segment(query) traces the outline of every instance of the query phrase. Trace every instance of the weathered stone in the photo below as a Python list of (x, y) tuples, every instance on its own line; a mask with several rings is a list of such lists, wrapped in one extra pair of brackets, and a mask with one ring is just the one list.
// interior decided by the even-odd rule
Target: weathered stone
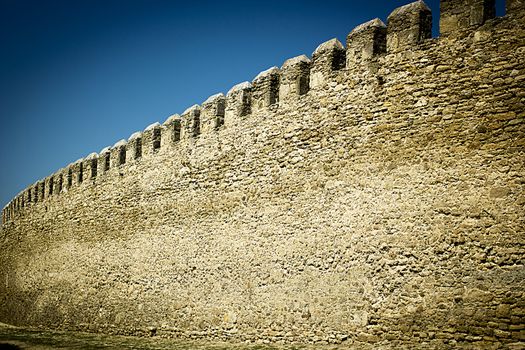
[(225, 108), (226, 100), (225, 96), (221, 93), (219, 93), (210, 97), (202, 103), (201, 112), (201, 133), (206, 134), (216, 131), (224, 124)]
[(331, 77), (332, 73), (344, 67), (345, 63), (345, 50), (342, 44), (335, 38), (334, 38), (319, 45), (312, 55), (312, 59), (310, 73), (310, 80), (309, 85), (311, 89), (324, 88), (328, 82), (332, 80)]
[[(98, 154), (94, 152), (93, 152), (83, 159), (83, 171), (84, 181), (94, 181), (97, 176), (98, 172)], [(58, 179), (58, 176), (55, 176), (55, 187)], [(61, 187), (61, 185), (58, 186)]]
[(163, 124), (161, 139), (161, 148), (168, 149), (166, 148), (171, 148), (178, 144), (181, 138), (181, 118), (178, 114), (174, 114), (169, 117)]
[(128, 138), (126, 148), (126, 162), (132, 162), (137, 160), (142, 157), (143, 132), (138, 131), (134, 133)]
[(510, 15), (525, 16), (525, 0), (506, 0), (506, 11), (508, 15)]
[[(97, 164), (98, 168), (97, 173), (99, 175), (106, 173), (110, 168), (111, 164), (110, 160), (111, 156), (111, 148), (109, 147), (104, 147), (99, 153), (98, 161)], [(64, 175), (67, 176), (67, 174)]]
[(200, 133), (200, 117), (201, 109), (199, 105), (193, 105), (187, 109), (182, 113), (181, 120), (181, 139), (189, 139), (197, 137)]
[[(111, 148), (110, 151), (110, 167), (113, 168), (117, 168), (126, 163), (126, 151), (127, 141), (123, 139), (114, 144)], [(74, 173), (78, 173), (76, 172), (74, 170)]]
[(142, 134), (142, 154), (146, 157), (151, 156), (158, 152), (161, 146), (161, 132), (162, 126), (157, 122), (152, 124), (145, 128)]
[(309, 90), (310, 70), (311, 61), (305, 54), (286, 60), (281, 68), (281, 79), (279, 91), (279, 101), (282, 102), (292, 99), (292, 100), (297, 98), (297, 96), (306, 94)]
[(358, 26), (348, 34), (347, 39), (346, 62), (346, 66), (350, 68), (354, 67), (365, 61), (369, 60), (378, 55), (386, 53), (386, 39), (387, 29), (385, 24), (381, 20), (376, 18)]
[(265, 110), (271, 106), (275, 106), (279, 101), (279, 96), (280, 74), (279, 68), (273, 67), (258, 74), (252, 82), (252, 109), (254, 113)]
[[(343, 46), (332, 40), (314, 52), (313, 63), (304, 55), (286, 62), (281, 71), (275, 67), (232, 89), (226, 98), (220, 94), (165, 121), (56, 172), (23, 190), (3, 208), (0, 236), (0, 323), (113, 333), (260, 342), (310, 342), (369, 348), (519, 348), (524, 338), (525, 288), (523, 233), (525, 174), (523, 105), (525, 68), (524, 51), (525, 23), (517, 13), (457, 31), (458, 35), (419, 41), (427, 12), (418, 2), (392, 15), (390, 33), (401, 33), (393, 51), (386, 52), (374, 38), (385, 30), (378, 20), (356, 28), (349, 37), (349, 67), (330, 71), (330, 55)], [(322, 67), (324, 87), (310, 88), (310, 72)], [(148, 132), (148, 156), (137, 158), (138, 141)], [(220, 126), (223, 100), (230, 121)], [(458, 0), (457, 14), (465, 9)]]
[(397, 8), (388, 16), (387, 35), (387, 52), (393, 52), (406, 49), (414, 46), (431, 37), (432, 19), (431, 11), (423, 1), (419, 0), (410, 4)]
[(440, 17), (440, 35), (460, 35), (464, 30), (484, 24), (487, 20), (495, 17), (495, 0), (441, 0), (440, 5), (441, 16)]

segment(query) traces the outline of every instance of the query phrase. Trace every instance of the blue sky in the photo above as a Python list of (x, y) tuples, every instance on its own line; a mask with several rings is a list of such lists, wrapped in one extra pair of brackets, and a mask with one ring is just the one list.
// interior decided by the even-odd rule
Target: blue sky
[[(366, 1), (334, 0), (196, 1), (156, 0), (0, 0), (0, 165), (0, 206), (4, 206), (21, 190), (72, 162), (130, 135), (156, 121), (162, 122), (171, 114), (178, 113), (218, 92), (226, 93), (231, 86), (246, 80), (250, 81), (261, 71), (275, 65), (279, 66), (288, 58), (303, 54), (310, 55), (319, 44), (336, 36), (344, 44), (346, 35), (357, 25), (377, 17), (384, 21), (392, 10), (411, 1), (393, 0), (370, 0)], [(434, 37), (438, 34), (439, 0), (428, 0), (434, 16)], [(501, 14), (503, 5), (500, 0), (497, 11)]]

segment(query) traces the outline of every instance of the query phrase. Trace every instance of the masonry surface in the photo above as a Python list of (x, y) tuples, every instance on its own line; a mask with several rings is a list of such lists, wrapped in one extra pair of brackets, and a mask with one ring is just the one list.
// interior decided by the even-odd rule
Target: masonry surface
[(219, 94), (131, 137), (60, 170), (23, 191), (3, 210), (0, 243), (0, 321), (16, 325), (127, 334), (144, 334), (233, 340), (331, 343), (478, 348), (523, 348), (525, 337), (525, 22), (523, 1), (507, 1), (507, 15), (495, 19), (491, 0), (442, 1), (440, 38), (430, 38), (430, 12), (423, 2), (416, 2), (393, 11), (386, 25), (377, 18), (358, 27), (348, 35), (346, 48), (335, 39), (322, 44), (310, 58), (301, 55), (258, 75), (251, 83), (239, 83), (226, 96)]

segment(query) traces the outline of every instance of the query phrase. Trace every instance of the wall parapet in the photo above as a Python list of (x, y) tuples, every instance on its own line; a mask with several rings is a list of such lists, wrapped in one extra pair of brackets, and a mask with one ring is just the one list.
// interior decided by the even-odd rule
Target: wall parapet
[[(127, 140), (121, 140), (114, 144), (75, 162), (28, 187), (16, 196), (2, 209), (2, 224), (7, 224), (32, 206), (37, 205), (54, 196), (61, 195), (85, 184), (94, 184), (103, 180), (110, 169), (117, 168), (145, 157), (152, 157), (162, 148), (173, 147), (181, 142), (206, 136), (237, 124), (250, 115), (285, 109), (289, 103), (303, 97), (309, 98), (309, 90), (324, 89), (328, 83), (333, 82), (338, 71), (352, 71), (383, 56), (405, 51), (421, 49), (421, 44), (431, 38), (431, 11), (423, 1), (419, 0), (397, 8), (388, 17), (387, 25), (377, 18), (356, 26), (346, 37), (346, 47), (335, 38), (320, 44), (312, 54), (312, 59), (303, 54), (286, 60), (280, 68), (272, 67), (260, 73), (250, 82), (246, 81), (231, 88), (226, 95), (220, 93), (211, 96), (200, 105), (192, 105), (180, 115), (176, 114), (169, 117), (162, 125), (158, 122), (150, 125), (143, 131), (132, 134)], [(441, 36), (450, 40), (460, 36), (469, 35), (495, 17), (494, 0), (441, 0), (441, 17), (440, 24)], [(523, 17), (525, 10), (524, 0), (507, 0), (507, 17)]]
[[(299, 56), (258, 74), (252, 79), (167, 118), (56, 171), (20, 192), (3, 210), (0, 246), (0, 322), (21, 326), (122, 334), (155, 334), (162, 337), (184, 337), (249, 342), (341, 343), (343, 347), (429, 348), (521, 348), (524, 340), (525, 250), (525, 107), (525, 22), (518, 11), (435, 38), (425, 38), (428, 13), (420, 1), (392, 12), (386, 24), (378, 18), (356, 27), (347, 37), (346, 47), (334, 38), (319, 45), (311, 56)], [(457, 0), (457, 13), (473, 9), (478, 0)]]

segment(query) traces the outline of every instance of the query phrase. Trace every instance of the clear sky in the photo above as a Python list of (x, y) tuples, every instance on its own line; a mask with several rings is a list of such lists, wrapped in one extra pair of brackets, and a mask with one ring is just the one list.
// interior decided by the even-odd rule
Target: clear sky
[[(309, 56), (319, 44), (336, 36), (344, 44), (346, 35), (357, 25), (377, 17), (384, 21), (392, 10), (411, 1), (403, 0), (304, 0), (224, 1), (127, 0), (0, 0), (0, 204), (2, 208), (21, 190), (72, 162), (124, 138), (156, 121), (162, 122), (171, 114), (178, 113), (218, 92), (226, 93), (233, 85), (246, 80), (250, 81), (261, 71), (273, 66), (281, 66), (286, 59), (305, 53)], [(439, 0), (427, 0), (434, 14), (434, 36), (438, 36)], [(498, 15), (503, 13), (503, 1), (498, 1)]]

